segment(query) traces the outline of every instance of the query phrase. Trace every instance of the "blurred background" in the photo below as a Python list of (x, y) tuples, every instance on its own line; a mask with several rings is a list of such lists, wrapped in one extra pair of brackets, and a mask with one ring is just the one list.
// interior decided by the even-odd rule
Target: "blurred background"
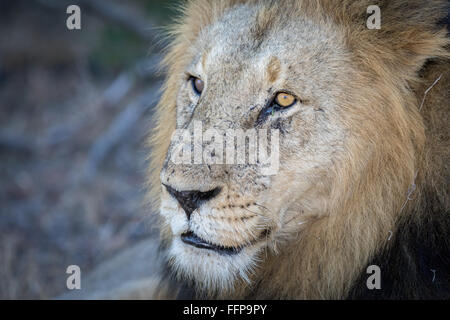
[[(159, 97), (162, 75), (158, 72), (161, 50), (166, 43), (164, 30), (176, 13), (177, 0), (69, 0), (0, 0), (0, 299), (23, 299), (50, 298), (66, 289), (67, 265), (78, 264), (84, 275), (97, 264), (124, 248), (148, 236), (153, 231), (148, 220), (149, 210), (143, 204), (147, 149), (144, 142), (151, 125), (152, 111)], [(66, 26), (67, 6), (77, 4), (81, 10), (81, 30), (68, 30)]]

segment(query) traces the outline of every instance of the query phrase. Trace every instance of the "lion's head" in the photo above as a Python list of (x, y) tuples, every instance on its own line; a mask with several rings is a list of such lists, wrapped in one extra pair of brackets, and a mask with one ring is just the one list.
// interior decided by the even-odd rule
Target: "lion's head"
[[(270, 297), (342, 297), (368, 260), (381, 248), (401, 215), (408, 187), (421, 177), (419, 160), (424, 148), (424, 125), (410, 86), (427, 58), (442, 54), (446, 33), (434, 30), (434, 17), (429, 22), (419, 18), (422, 13), (416, 8), (410, 13), (408, 25), (400, 23), (402, 1), (395, 1), (381, 10), (383, 22), (380, 30), (369, 30), (365, 25), (369, 1), (192, 1), (184, 8), (185, 18), (174, 30), (175, 39), (165, 60), (170, 70), (164, 94), (158, 107), (157, 126), (152, 137), (153, 192), (160, 194), (161, 226), (169, 263), (177, 274), (210, 294), (239, 297), (252, 295)], [(193, 152), (179, 161), (183, 150)], [(240, 149), (239, 142), (246, 141), (246, 149)], [(272, 158), (261, 157), (264, 149)], [(180, 144), (180, 135), (186, 139)]]

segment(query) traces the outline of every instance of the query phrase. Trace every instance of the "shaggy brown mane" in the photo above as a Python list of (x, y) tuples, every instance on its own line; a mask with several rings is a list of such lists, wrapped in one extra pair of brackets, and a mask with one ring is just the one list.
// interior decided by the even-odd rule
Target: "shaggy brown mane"
[[(243, 283), (238, 284), (231, 298), (338, 298), (363, 296), (365, 268), (371, 263), (383, 264), (380, 254), (386, 259), (393, 259), (393, 247), (404, 251), (413, 261), (415, 257), (407, 243), (421, 233), (434, 232), (426, 236), (430, 245), (440, 246), (441, 250), (449, 249), (449, 205), (448, 188), (449, 158), (448, 106), (450, 89), (448, 80), (449, 60), (447, 31), (437, 23), (447, 15), (447, 1), (397, 0), (374, 1), (370, 0), (307, 0), (297, 1), (231, 0), (219, 1), (198, 0), (187, 2), (181, 9), (182, 17), (169, 33), (173, 39), (164, 61), (167, 77), (154, 119), (154, 128), (150, 136), (151, 160), (149, 175), (149, 197), (157, 211), (161, 188), (159, 175), (175, 125), (176, 100), (180, 79), (191, 58), (187, 52), (203, 28), (213, 23), (231, 7), (242, 4), (261, 6), (257, 27), (252, 31), (264, 38), (264, 31), (287, 15), (291, 17), (307, 17), (319, 24), (335, 24), (345, 35), (346, 45), (353, 58), (351, 62), (357, 72), (354, 76), (358, 85), (347, 87), (348, 101), (364, 107), (346, 113), (344, 121), (352, 124), (352, 129), (371, 143), (371, 150), (363, 149), (356, 140), (348, 142), (348, 157), (336, 166), (336, 184), (329, 187), (331, 196), (327, 217), (314, 222), (296, 239), (286, 239), (286, 244), (277, 255), (270, 256), (260, 268), (256, 284), (250, 289)], [(375, 4), (382, 9), (382, 29), (370, 30), (364, 26), (367, 18), (366, 7)], [(161, 231), (162, 243), (170, 241), (171, 231), (163, 227)], [(440, 81), (426, 94), (422, 109), (420, 107), (426, 91), (441, 74)], [(222, 293), (210, 292), (210, 297), (231, 297)], [(409, 298), (418, 295), (415, 288), (405, 293)], [(383, 126), (378, 125), (384, 119), (394, 119)], [(449, 264), (448, 255), (437, 262)], [(391, 230), (395, 237), (387, 241)]]

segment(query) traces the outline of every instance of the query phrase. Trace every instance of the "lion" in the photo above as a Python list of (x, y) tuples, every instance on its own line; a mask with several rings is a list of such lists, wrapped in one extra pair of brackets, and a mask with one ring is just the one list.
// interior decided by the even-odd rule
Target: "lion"
[[(384, 1), (362, 0), (223, 0), (219, 1), (191, 0), (182, 7), (182, 17), (171, 30), (172, 42), (163, 61), (168, 73), (163, 94), (155, 112), (153, 129), (150, 136), (149, 198), (156, 211), (160, 237), (159, 257), (163, 260), (158, 285), (149, 290), (147, 298), (280, 299), (450, 299), (450, 229), (448, 188), (449, 140), (448, 122), (449, 84), (449, 41), (445, 24), (447, 1), (395, 0)], [(278, 151), (279, 167), (275, 174), (263, 175), (261, 162), (224, 163), (220, 152), (211, 147), (211, 141), (201, 140), (199, 146), (210, 161), (174, 162), (180, 147), (173, 134), (181, 129), (193, 134), (196, 123), (221, 133), (231, 130), (278, 132)], [(381, 28), (369, 29), (366, 24), (371, 4), (380, 7)], [(368, 286), (368, 266), (379, 267), (382, 284), (376, 288)], [(250, 158), (250, 148), (243, 155)]]
[[(449, 298), (450, 280), (448, 181), (448, 44), (447, 31), (439, 23), (447, 14), (446, 1), (329, 1), (323, 0), (273, 1), (200, 0), (188, 2), (183, 10), (185, 16), (172, 31), (174, 39), (165, 59), (168, 75), (164, 93), (156, 111), (155, 129), (151, 135), (151, 173), (149, 181), (153, 198), (158, 200), (163, 250), (174, 281), (173, 288), (200, 298), (314, 299), (372, 298)], [(172, 137), (175, 129), (194, 130), (195, 121), (221, 132), (231, 129), (279, 129), (279, 171), (267, 177), (260, 172), (261, 163), (237, 165), (214, 162), (220, 155), (214, 154), (210, 162), (174, 164), (172, 158), (177, 149)], [(381, 289), (370, 290), (366, 285), (368, 265), (379, 265), (382, 280)], [(376, 4), (381, 10), (381, 29), (369, 29), (366, 25), (368, 6)], [(440, 79), (420, 104), (426, 90), (440, 75)]]

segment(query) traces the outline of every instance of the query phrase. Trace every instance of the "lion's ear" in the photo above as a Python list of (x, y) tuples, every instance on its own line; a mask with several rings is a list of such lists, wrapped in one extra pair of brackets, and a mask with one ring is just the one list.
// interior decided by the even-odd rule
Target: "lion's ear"
[[(348, 28), (349, 42), (350, 48), (364, 61), (369, 64), (383, 65), (392, 72), (399, 72), (405, 76), (410, 76), (421, 69), (427, 59), (438, 57), (449, 57), (449, 53), (446, 47), (450, 42), (447, 36), (447, 30), (444, 22), (447, 16), (450, 7), (447, 0), (398, 0), (358, 1), (356, 6), (354, 1), (344, 0), (345, 6), (338, 20)], [(380, 21), (378, 25), (374, 24), (375, 15), (379, 14)]]

